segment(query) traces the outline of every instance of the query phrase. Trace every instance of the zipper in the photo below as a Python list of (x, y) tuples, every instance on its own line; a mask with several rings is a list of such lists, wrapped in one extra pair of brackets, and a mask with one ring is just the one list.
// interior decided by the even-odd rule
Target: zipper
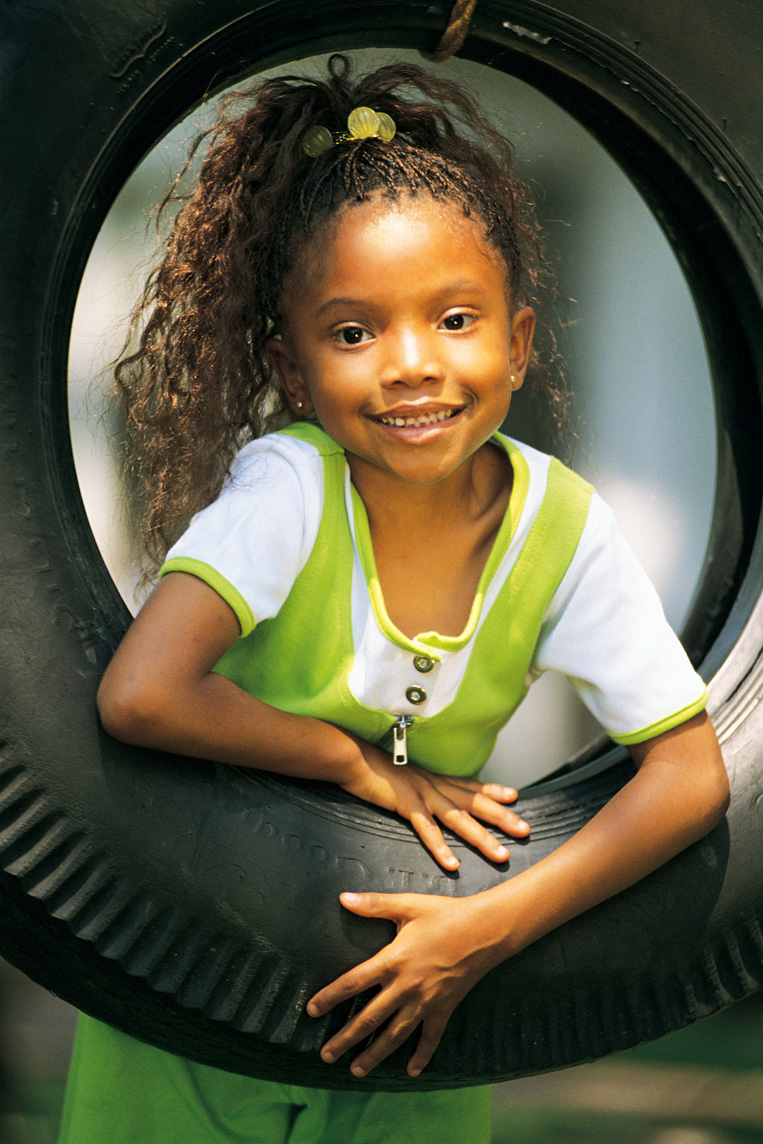
[(407, 715), (399, 715), (394, 717), (393, 725), (378, 744), (383, 749), (391, 749), (393, 765), (404, 765), (408, 764), (407, 745), (407, 730), (413, 723), (413, 716)]

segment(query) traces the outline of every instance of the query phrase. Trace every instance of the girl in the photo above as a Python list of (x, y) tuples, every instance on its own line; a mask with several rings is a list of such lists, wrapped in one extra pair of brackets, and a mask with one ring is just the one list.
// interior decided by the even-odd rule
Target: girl
[[(397, 937), (376, 956), (321, 990), (307, 1005), (315, 1017), (368, 989), (374, 996), (321, 1049), (324, 1062), (347, 1056), (352, 1074), (362, 1078), (410, 1036), (409, 1075), (424, 1070), (456, 1005), (487, 971), (560, 924), (635, 882), (708, 831), (724, 813), (728, 786), (717, 743), (704, 711), (706, 694), (607, 510), (586, 484), (556, 462), (497, 433), (531, 360), (540, 259), (535, 228), (506, 146), (459, 90), (414, 67), (388, 67), (353, 83), (346, 59), (333, 57), (326, 83), (279, 78), (262, 84), (250, 109), (217, 129), (196, 190), (177, 217), (169, 248), (138, 312), (146, 321), (138, 350), (118, 366), (136, 465), (148, 492), (147, 550), (159, 562), (183, 519), (194, 518), (164, 559), (160, 582), (125, 637), (100, 685), (99, 710), (107, 731), (134, 744), (326, 781), (405, 817), (444, 869), (457, 868), (443, 824), (499, 864), (509, 855), (488, 827), (522, 839), (530, 829), (510, 808), (517, 792), (474, 779), (532, 677), (549, 668), (566, 672), (612, 736), (629, 747), (637, 776), (577, 834), (544, 860), (493, 890), (461, 900), (411, 894), (342, 894), (344, 909), (397, 922)], [(250, 1080), (180, 1060), (83, 1018), (77, 1042), (62, 1140), (109, 1141), (487, 1141), (486, 1089), (420, 1094), (331, 1093)]]

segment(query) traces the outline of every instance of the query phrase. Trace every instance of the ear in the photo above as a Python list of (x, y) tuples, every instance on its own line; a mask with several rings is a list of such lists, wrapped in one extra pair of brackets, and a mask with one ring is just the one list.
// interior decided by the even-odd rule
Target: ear
[(278, 375), (282, 387), (293, 412), (298, 416), (305, 416), (313, 412), (313, 406), (293, 352), (288, 342), (282, 336), (278, 335), (267, 341), (266, 346), (272, 367)]
[(516, 390), (522, 387), (528, 366), (536, 322), (535, 314), (531, 307), (527, 306), (517, 311), (512, 318), (512, 327), (510, 349), (510, 363), (512, 378), (512, 388)]

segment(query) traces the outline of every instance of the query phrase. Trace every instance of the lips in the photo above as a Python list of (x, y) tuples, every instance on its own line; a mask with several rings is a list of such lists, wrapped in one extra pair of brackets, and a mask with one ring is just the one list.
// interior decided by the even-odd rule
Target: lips
[(410, 427), (417, 428), (436, 424), (448, 420), (460, 412), (460, 409), (443, 409), (435, 411), (418, 413), (399, 412), (382, 415), (378, 415), (375, 419), (386, 425), (396, 427)]

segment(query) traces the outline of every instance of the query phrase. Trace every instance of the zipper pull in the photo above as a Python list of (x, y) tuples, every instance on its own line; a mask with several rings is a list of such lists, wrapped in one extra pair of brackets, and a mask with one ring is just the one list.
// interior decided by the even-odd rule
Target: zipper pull
[(413, 722), (413, 717), (409, 715), (399, 715), (395, 717), (393, 725), (381, 745), (385, 747), (391, 746), (392, 760), (394, 765), (404, 765), (408, 764), (407, 745), (407, 729)]

